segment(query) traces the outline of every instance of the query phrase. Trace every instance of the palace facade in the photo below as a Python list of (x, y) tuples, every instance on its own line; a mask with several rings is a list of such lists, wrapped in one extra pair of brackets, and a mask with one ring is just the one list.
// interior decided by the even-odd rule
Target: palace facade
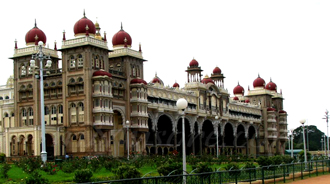
[[(55, 42), (54, 49), (46, 48), (47, 39), (45, 33), (35, 25), (25, 36), (26, 47), (18, 48), (16, 40), (13, 58), (14, 76), (9, 78), (6, 86), (0, 86), (0, 114), (1, 118), (0, 129), (0, 151), (11, 157), (26, 155), (40, 155), (41, 149), (41, 134), (40, 91), (38, 75), (38, 69), (30, 67), (31, 56), (39, 51), (38, 42), (43, 41), (42, 49), (45, 54), (50, 56), (52, 61), (51, 68), (44, 71), (44, 114), (46, 129), (46, 150), (49, 157), (64, 155), (82, 156), (89, 155), (110, 155), (118, 157), (127, 155), (127, 146), (131, 152), (146, 154), (157, 154), (164, 155), (174, 150), (181, 151), (182, 123), (182, 118), (176, 106), (176, 101), (180, 98), (185, 98), (188, 102), (188, 106), (185, 112), (185, 137), (187, 154), (216, 154), (216, 143), (218, 138), (219, 152), (226, 155), (240, 153), (253, 156), (264, 155), (284, 154), (284, 147), (287, 140), (287, 114), (283, 109), (283, 95), (277, 91), (277, 85), (271, 81), (267, 84), (259, 75), (253, 82), (253, 89), (246, 91), (239, 84), (233, 89), (233, 96), (224, 88), (225, 76), (219, 67), (215, 67), (211, 75), (203, 77), (201, 67), (195, 58), (190, 62), (186, 70), (188, 82), (182, 87), (176, 82), (172, 87), (166, 85), (157, 75), (149, 82), (144, 81), (144, 59), (142, 53), (141, 44), (137, 50), (132, 49), (132, 38), (122, 27), (112, 38), (112, 50), (109, 49), (106, 32), (101, 36), (99, 23), (94, 23), (85, 16), (74, 24), (74, 38), (67, 38), (63, 31), (62, 46), (59, 50)], [(127, 132), (130, 136), (127, 142)], [(38, 59), (35, 66), (39, 66)]]

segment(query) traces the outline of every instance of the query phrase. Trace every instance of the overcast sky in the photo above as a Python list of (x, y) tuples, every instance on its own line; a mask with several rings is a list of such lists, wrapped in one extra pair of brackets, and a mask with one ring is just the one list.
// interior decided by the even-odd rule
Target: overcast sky
[(323, 119), (325, 110), (330, 107), (329, 85), (330, 57), (330, 1), (308, 0), (284, 0), (270, 1), (266, 0), (252, 1), (247, 0), (213, 1), (169, 1), (130, 1), (126, 0), (120, 1), (60, 1), (8, 1), (0, 7), (1, 31), (2, 36), (0, 57), (2, 64), (0, 68), (0, 84), (5, 84), (7, 79), (13, 72), (13, 62), (8, 58), (13, 56), (14, 40), (17, 39), (19, 48), (25, 47), (25, 34), (33, 27), (35, 18), (39, 28), (44, 31), (50, 48), (54, 48), (54, 40), (58, 41), (58, 48), (61, 48), (62, 33), (65, 29), (67, 39), (74, 38), (73, 27), (76, 21), (82, 18), (84, 8), (87, 17), (94, 22), (98, 19), (102, 34), (106, 30), (109, 49), (112, 49), (111, 37), (120, 29), (120, 23), (123, 22), (123, 27), (132, 37), (132, 48), (138, 50), (138, 43), (141, 42), (143, 55), (148, 61), (144, 63), (145, 68), (144, 73), (145, 79), (148, 83), (154, 76), (156, 72), (166, 85), (172, 85), (176, 81), (183, 87), (187, 79), (185, 70), (193, 57), (198, 61), (203, 70), (203, 75), (210, 75), (216, 66), (220, 67), (225, 77), (225, 86), (233, 96), (233, 89), (239, 82), (247, 92), (248, 86), (253, 90), (253, 82), (259, 74), (268, 84), (270, 78), (277, 84), (278, 90), (282, 89), (284, 98), (284, 108), (288, 113), (288, 129), (299, 127), (302, 118), (308, 119), (308, 123), (326, 132), (326, 123)]

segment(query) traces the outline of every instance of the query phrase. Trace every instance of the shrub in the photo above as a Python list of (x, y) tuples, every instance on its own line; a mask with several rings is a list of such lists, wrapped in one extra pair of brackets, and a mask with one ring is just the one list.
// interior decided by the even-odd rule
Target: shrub
[(281, 155), (277, 155), (269, 158), (271, 159), (273, 165), (279, 165), (283, 163), (283, 157)]
[(43, 166), (45, 167), (41, 167), (41, 171), (42, 170), (46, 172), (50, 175), (52, 175), (56, 174), (56, 173), (58, 170), (57, 165), (53, 163), (48, 162)]
[(81, 170), (77, 170), (75, 173), (74, 178), (74, 182), (81, 183), (86, 182), (90, 182), (93, 175), (92, 171), (89, 169), (83, 169)]
[(5, 161), (6, 156), (5, 153), (0, 153), (0, 161), (1, 163)]
[(248, 169), (252, 168), (256, 168), (256, 166), (252, 163), (254, 162), (247, 162), (244, 167), (244, 168)]
[[(300, 161), (304, 161), (304, 152), (302, 149), (301, 153), (300, 151), (298, 157)], [(307, 153), (306, 157), (307, 155), (307, 160), (310, 161), (311, 159), (311, 155), (308, 151)]]
[(292, 156), (285, 155), (284, 157), (283, 155), (283, 162), (287, 164), (292, 163), (293, 160), (294, 162), (294, 158), (290, 157)]
[(101, 168), (101, 164), (100, 161), (97, 156), (92, 156), (94, 157), (91, 157), (90, 161), (90, 165), (89, 165), (91, 170), (94, 172), (95, 172)]
[(208, 166), (210, 165), (207, 163), (199, 162), (201, 163), (196, 163), (198, 164), (194, 167), (193, 165), (193, 169), (197, 169), (195, 171), (195, 173), (199, 173), (212, 172), (212, 168)]
[(75, 171), (75, 168), (73, 167), (71, 162), (70, 161), (66, 161), (62, 163), (61, 166), (61, 170), (66, 173), (71, 173)]
[(121, 179), (134, 178), (140, 178), (142, 174), (142, 173), (139, 172), (136, 167), (127, 165), (121, 165), (123, 166), (119, 166), (115, 173), (117, 179)]
[(257, 163), (261, 166), (268, 166), (274, 163), (272, 161), (269, 157), (260, 156), (262, 157), (260, 157), (257, 159)]
[(37, 171), (35, 171), (31, 173), (28, 177), (25, 182), (27, 184), (47, 184), (50, 182), (47, 179), (43, 178), (39, 172)]
[(111, 171), (121, 165), (120, 161), (119, 161), (116, 159), (112, 159), (110, 160), (106, 160), (103, 164), (108, 171)]
[(21, 159), (17, 162), (14, 163), (24, 171), (28, 173), (31, 173), (40, 168), (42, 164), (41, 158), (39, 157), (28, 157), (24, 158), (19, 158)]
[[(169, 159), (166, 163), (161, 166), (157, 168), (158, 173), (162, 176), (166, 176), (171, 173), (172, 174), (172, 175), (177, 174), (181, 174), (182, 172), (182, 163), (180, 162), (175, 162), (171, 159)], [(172, 173), (170, 172), (174, 172)]]
[(232, 171), (230, 172), (229, 172), (229, 176), (233, 176), (232, 177), (240, 175), (239, 165), (236, 163), (229, 163), (225, 168), (227, 171)]
[(8, 172), (10, 169), (11, 168), (9, 164), (8, 163), (4, 163), (1, 169), (1, 177), (6, 178), (8, 178)]

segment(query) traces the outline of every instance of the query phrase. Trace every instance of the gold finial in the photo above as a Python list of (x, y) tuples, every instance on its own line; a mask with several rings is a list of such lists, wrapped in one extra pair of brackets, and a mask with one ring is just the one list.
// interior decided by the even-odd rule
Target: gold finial
[(36, 34), (35, 39), (36, 40), (38, 40), (38, 36)]
[(125, 36), (124, 40), (125, 44), (127, 42), (127, 38)]
[(89, 30), (89, 28), (87, 24), (86, 23), (86, 28), (84, 29)]

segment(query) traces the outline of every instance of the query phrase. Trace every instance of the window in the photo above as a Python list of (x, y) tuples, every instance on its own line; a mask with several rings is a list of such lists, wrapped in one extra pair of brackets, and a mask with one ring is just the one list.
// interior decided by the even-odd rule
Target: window
[(76, 106), (73, 102), (71, 105), (71, 108), (75, 108)]
[(82, 133), (80, 136), (80, 140), (84, 140), (84, 135)]
[(45, 111), (44, 114), (47, 115), (49, 114), (49, 108), (47, 107), (45, 107)]
[(3, 100), (3, 98), (4, 97), (0, 96), (0, 100)]
[(29, 116), (33, 116), (33, 109), (31, 107), (29, 110)]
[(56, 114), (56, 110), (57, 111), (55, 106), (53, 106), (52, 109), (52, 114)]
[(83, 58), (81, 54), (78, 56), (78, 67), (82, 67), (83, 65)]
[(99, 99), (96, 99), (95, 102), (95, 106), (98, 107), (99, 105)]
[(5, 117), (9, 117), (8, 113), (5, 113)]
[(29, 125), (33, 125), (33, 119), (29, 119)]
[(74, 56), (71, 56), (70, 59), (70, 68), (75, 68), (75, 63)]
[(26, 109), (23, 109), (22, 112), (22, 116), (25, 117), (26, 117), (27, 114)]
[(96, 63), (96, 68), (99, 68), (99, 59), (97, 55), (95, 59)]
[(61, 104), (59, 107), (59, 114), (63, 114), (63, 106)]
[(72, 138), (72, 140), (77, 140), (76, 135), (73, 135)]
[(82, 103), (80, 103), (79, 106), (81, 109), (81, 111), (84, 111), (84, 104)]
[(58, 91), (59, 94), (63, 93), (62, 92), (62, 88), (59, 88)]
[(23, 65), (21, 68), (21, 75), (26, 75), (26, 67)]
[(12, 113), (11, 116), (14, 117), (14, 113)]

